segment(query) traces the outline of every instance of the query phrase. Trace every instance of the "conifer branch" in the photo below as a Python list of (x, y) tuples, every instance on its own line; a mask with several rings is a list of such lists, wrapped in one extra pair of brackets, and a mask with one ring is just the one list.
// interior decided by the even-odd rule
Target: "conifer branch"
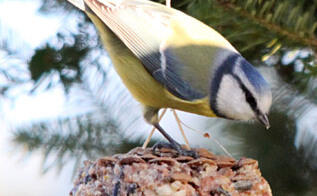
[(282, 27), (279, 25), (272, 23), (274, 22), (269, 22), (265, 19), (254, 14), (250, 13), (241, 7), (236, 5), (236, 4), (226, 1), (221, 0), (217, 0), (218, 3), (225, 9), (229, 10), (229, 9), (234, 11), (241, 16), (250, 20), (257, 24), (258, 24), (263, 27), (270, 31), (274, 32), (278, 34), (282, 37), (286, 37), (286, 38), (294, 43), (300, 44), (301, 45), (305, 45), (313, 48), (314, 51), (317, 51), (317, 40), (316, 38), (312, 36), (306, 37), (304, 35), (300, 35), (300, 34)]

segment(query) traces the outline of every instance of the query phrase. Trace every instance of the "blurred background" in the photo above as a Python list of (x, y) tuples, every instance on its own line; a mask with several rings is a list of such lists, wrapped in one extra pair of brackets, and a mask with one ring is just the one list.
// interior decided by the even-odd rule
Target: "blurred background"
[[(113, 68), (106, 52), (102, 49), (95, 28), (86, 16), (64, 0), (0, 0), (0, 196), (31, 195), (67, 195), (72, 187), (72, 181), (76, 171), (85, 160), (127, 151), (133, 147), (142, 145), (151, 128), (143, 121), (139, 105), (131, 96), (121, 83)], [(172, 0), (172, 6), (195, 17), (216, 29), (228, 39), (243, 55), (259, 69), (272, 86), (274, 101), (270, 116), (271, 128), (267, 131), (257, 122), (236, 122), (219, 119), (212, 119), (191, 114), (179, 112), (180, 119), (195, 130), (185, 128), (192, 146), (207, 148), (216, 153), (225, 154), (223, 147), (236, 158), (250, 157), (258, 160), (262, 174), (269, 182), (275, 195), (317, 195), (317, 68), (316, 64), (317, 40), (317, 0), (311, 0), (176, 0)], [(174, 138), (183, 143), (171, 111), (169, 109), (161, 124)], [(162, 138), (160, 134), (155, 134), (152, 144)], [(210, 138), (203, 137), (204, 133), (208, 133)]]

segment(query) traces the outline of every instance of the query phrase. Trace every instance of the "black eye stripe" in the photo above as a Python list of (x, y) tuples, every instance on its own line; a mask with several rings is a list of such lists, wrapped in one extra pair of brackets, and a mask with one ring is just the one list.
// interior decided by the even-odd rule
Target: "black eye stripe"
[(234, 74), (231, 74), (233, 77), (238, 83), (241, 89), (242, 89), (245, 94), (246, 100), (254, 112), (257, 114), (259, 113), (259, 109), (258, 109), (256, 100), (252, 94), (246, 87), (242, 82), (238, 76)]

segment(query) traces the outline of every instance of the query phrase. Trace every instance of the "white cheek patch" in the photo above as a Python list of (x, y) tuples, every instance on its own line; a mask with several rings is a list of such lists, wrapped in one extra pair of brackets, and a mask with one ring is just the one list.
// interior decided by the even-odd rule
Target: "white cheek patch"
[(231, 75), (228, 74), (224, 75), (220, 84), (217, 96), (217, 108), (221, 114), (223, 114), (227, 117), (234, 119), (243, 120), (247, 120), (251, 119), (255, 117), (254, 113), (247, 102), (246, 101), (245, 94), (240, 87), (238, 82), (231, 76)]

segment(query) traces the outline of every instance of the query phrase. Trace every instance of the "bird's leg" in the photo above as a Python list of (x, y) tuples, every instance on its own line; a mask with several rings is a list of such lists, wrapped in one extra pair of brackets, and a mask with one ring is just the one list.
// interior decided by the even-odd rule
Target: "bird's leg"
[(198, 157), (198, 155), (195, 151), (183, 149), (181, 145), (177, 142), (169, 135), (165, 132), (165, 130), (158, 124), (160, 123), (157, 123), (153, 125), (156, 129), (160, 131), (160, 132), (169, 142), (169, 144), (163, 143), (164, 144), (160, 143), (156, 144), (153, 148), (154, 149), (162, 147), (166, 147), (167, 146), (171, 148), (176, 150), (180, 155), (193, 157), (196, 158)]
[[(189, 150), (190, 150), (190, 146), (188, 140), (186, 136), (183, 128), (181, 124), (181, 122), (175, 110), (173, 109), (172, 109), (174, 117), (175, 117), (177, 123), (183, 137), (186, 145), (186, 149)], [(153, 127), (149, 135), (143, 144), (142, 147), (144, 150), (147, 147), (155, 131), (155, 127)], [(159, 122), (160, 122), (162, 118), (165, 114), (167, 110), (167, 108), (165, 108), (162, 112), (159, 117)]]
[(153, 127), (149, 135), (146, 139), (142, 146), (143, 149), (145, 149), (148, 145), (155, 131), (155, 127)]
[[(150, 134), (145, 141), (142, 147), (144, 149), (147, 147), (154, 133), (155, 129), (155, 127), (153, 127), (150, 133)], [(159, 117), (158, 122), (160, 122), (160, 121), (166, 112), (167, 110), (167, 108), (164, 108), (162, 112)]]
[(181, 122), (175, 110), (173, 109), (172, 108), (173, 113), (179, 128), (186, 144), (186, 149), (189, 150), (191, 149), (187, 138), (185, 134), (184, 130), (181, 124)]
[[(144, 117), (146, 121), (150, 124), (151, 124), (158, 130), (159, 130), (162, 135), (168, 140), (170, 144), (169, 146), (174, 149), (181, 155), (195, 157), (195, 158), (198, 157), (196, 152), (184, 149), (183, 149), (181, 145), (174, 140), (171, 136), (167, 134), (164, 130), (159, 124), (159, 119), (158, 114), (159, 108), (157, 108), (149, 106), (144, 105), (143, 112)], [(157, 146), (153, 148), (157, 148)]]

